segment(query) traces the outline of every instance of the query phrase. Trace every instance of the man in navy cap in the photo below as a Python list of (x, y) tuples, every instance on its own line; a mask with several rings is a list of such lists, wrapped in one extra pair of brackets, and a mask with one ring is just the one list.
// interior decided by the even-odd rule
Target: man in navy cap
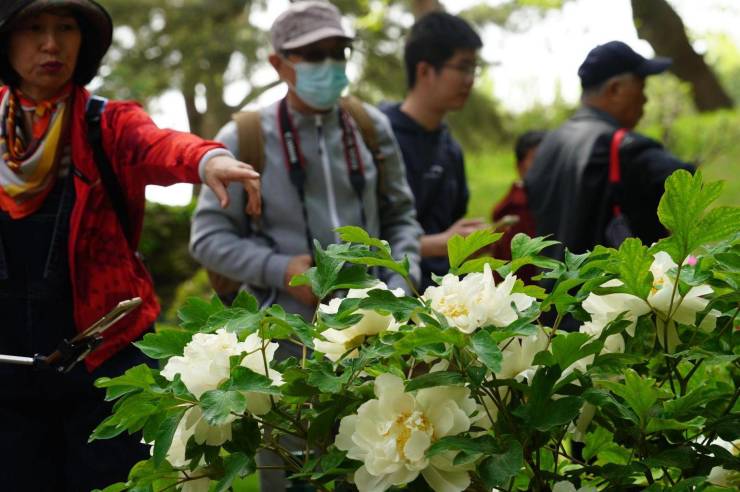
[[(632, 131), (643, 115), (643, 108), (647, 100), (644, 91), (646, 77), (664, 72), (672, 64), (669, 58), (646, 59), (620, 41), (610, 41), (591, 50), (578, 70), (583, 90), (581, 108), (557, 130), (549, 133), (540, 146), (525, 181), (538, 235), (551, 235), (563, 244), (550, 249), (545, 253), (562, 260), (564, 247), (575, 253), (582, 253), (599, 244), (615, 246), (626, 236), (635, 236), (648, 245), (667, 234), (657, 218), (657, 206), (664, 190), (664, 180), (677, 169), (695, 169), (668, 153), (659, 142)], [(610, 161), (613, 168), (618, 162), (621, 176), (618, 184), (609, 182)], [(616, 151), (610, 156), (612, 145)]]

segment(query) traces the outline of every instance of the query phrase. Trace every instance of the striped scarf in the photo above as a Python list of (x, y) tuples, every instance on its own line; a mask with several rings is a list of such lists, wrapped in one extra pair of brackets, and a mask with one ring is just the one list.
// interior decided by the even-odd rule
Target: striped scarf
[[(2, 120), (0, 127), (0, 154), (2, 158), (0, 165), (0, 208), (16, 219), (26, 217), (40, 208), (59, 175), (59, 164), (66, 145), (67, 113), (71, 107), (69, 102), (72, 86), (68, 85), (56, 98), (38, 103), (24, 98), (18, 91), (8, 90), (0, 104), (0, 113)], [(29, 142), (25, 141), (23, 128), (23, 117), (26, 112), (33, 112), (33, 127)]]

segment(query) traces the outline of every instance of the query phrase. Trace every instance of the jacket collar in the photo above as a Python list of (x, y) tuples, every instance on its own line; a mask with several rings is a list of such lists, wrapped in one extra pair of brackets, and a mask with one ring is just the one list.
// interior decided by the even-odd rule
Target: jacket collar
[(574, 120), (591, 120), (596, 119), (610, 124), (617, 127), (621, 126), (613, 116), (606, 112), (590, 106), (582, 105), (571, 118)]
[(446, 129), (447, 127), (446, 123), (442, 122), (439, 127), (433, 130), (428, 130), (418, 123), (412, 118), (401, 110), (401, 103), (381, 103), (380, 108), (387, 116), (396, 130), (418, 133), (436, 134)]

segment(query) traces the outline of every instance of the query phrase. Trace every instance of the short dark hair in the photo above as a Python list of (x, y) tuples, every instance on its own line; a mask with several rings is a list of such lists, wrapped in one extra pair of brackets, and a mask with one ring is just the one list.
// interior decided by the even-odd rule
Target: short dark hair
[(419, 62), (427, 62), (438, 70), (459, 50), (479, 50), (483, 45), (481, 39), (468, 22), (459, 17), (443, 12), (436, 11), (424, 15), (413, 25), (406, 41), (404, 55), (405, 67), (407, 75), (407, 85), (409, 89), (414, 88), (416, 81), (416, 68)]
[(540, 145), (546, 135), (546, 131), (537, 130), (532, 131), (528, 131), (520, 135), (516, 140), (514, 149), (516, 158), (517, 166), (520, 166), (529, 151)]
[[(72, 78), (74, 83), (81, 86), (85, 86), (94, 78), (98, 71), (104, 51), (101, 52), (100, 41), (95, 30), (91, 26), (87, 18), (76, 12), (71, 12), (78, 24), (81, 35), (81, 42), (76, 65)], [(17, 88), (20, 82), (20, 77), (13, 68), (9, 59), (10, 36), (13, 28), (3, 29), (0, 33), (0, 80), (4, 84)]]

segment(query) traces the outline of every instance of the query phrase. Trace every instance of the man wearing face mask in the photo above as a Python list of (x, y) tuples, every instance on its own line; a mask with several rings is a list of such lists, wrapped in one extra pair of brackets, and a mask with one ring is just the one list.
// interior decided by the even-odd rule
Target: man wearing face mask
[[(358, 122), (338, 101), (348, 82), (345, 70), (353, 39), (342, 26), (340, 12), (331, 3), (320, 1), (294, 2), (276, 19), (271, 29), (273, 51), (268, 60), (289, 89), (285, 98), (258, 111), (262, 153), (253, 159), (263, 158), (262, 174), (263, 212), (260, 224), (250, 224), (243, 211), (246, 195), (237, 186), (229, 187), (230, 207), (222, 210), (215, 195), (204, 188), (201, 193), (191, 229), (191, 252), (208, 270), (237, 281), (257, 296), (264, 306), (277, 302), (288, 311), (312, 319), (317, 301), (308, 287), (289, 287), (289, 280), (312, 266), (312, 243), (315, 238), (325, 247), (339, 241), (334, 229), (348, 225), (362, 226), (372, 235), (387, 240), (396, 258), (410, 257), (413, 275), (418, 279), (419, 243), (421, 229), (416, 220), (413, 197), (406, 180), (402, 158), (387, 118), (371, 105), (361, 104), (361, 112), (371, 127), (380, 157), (371, 152)], [(216, 138), (237, 155), (244, 156), (243, 128), (233, 121), (223, 127)], [(392, 288), (406, 286), (399, 276), (388, 275), (382, 279)]]

